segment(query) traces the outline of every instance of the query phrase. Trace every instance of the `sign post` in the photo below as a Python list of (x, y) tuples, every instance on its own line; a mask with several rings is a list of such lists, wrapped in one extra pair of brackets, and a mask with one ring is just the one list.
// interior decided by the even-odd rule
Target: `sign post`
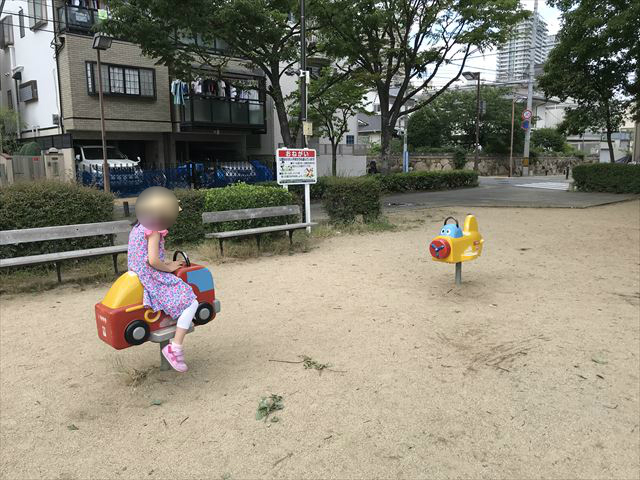
[[(311, 213), (310, 204), (310, 185), (317, 183), (317, 166), (316, 153), (315, 149), (301, 148), (279, 148), (276, 153), (276, 161), (277, 183), (286, 187), (289, 185), (304, 185), (305, 207), (305, 222), (310, 222)], [(307, 233), (311, 233), (311, 227), (307, 227)]]

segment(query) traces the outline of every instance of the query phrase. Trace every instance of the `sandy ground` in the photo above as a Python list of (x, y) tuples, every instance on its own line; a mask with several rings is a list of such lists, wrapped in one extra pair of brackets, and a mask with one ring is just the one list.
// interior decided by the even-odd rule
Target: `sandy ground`
[[(486, 244), (483, 258), (463, 266), (463, 288), (453, 288), (454, 267), (431, 262), (425, 247), (449, 211), (423, 211), (410, 214), (427, 220), (413, 230), (372, 235), (333, 237), (307, 253), (212, 265), (223, 310), (217, 320), (188, 336), (188, 374), (152, 370), (139, 386), (131, 386), (121, 367), (143, 369), (160, 363), (155, 343), (117, 352), (97, 339), (92, 308), (108, 288), (62, 288), (29, 297), (2, 297), (0, 314), (1, 446), (0, 476), (7, 479), (170, 478), (242, 479), (247, 478), (538, 478), (631, 479), (640, 477), (640, 337), (640, 201), (584, 210), (476, 209)], [(283, 395), (284, 406), (278, 424), (254, 419), (260, 397), (272, 393)], [(298, 354), (329, 363), (342, 372), (305, 370), (301, 364), (275, 363), (269, 359), (298, 361)]]

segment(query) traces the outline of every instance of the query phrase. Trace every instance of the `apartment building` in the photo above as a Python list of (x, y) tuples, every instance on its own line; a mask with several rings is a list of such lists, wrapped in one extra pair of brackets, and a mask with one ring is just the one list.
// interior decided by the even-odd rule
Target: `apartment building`
[[(110, 48), (101, 53), (106, 135), (108, 144), (115, 146), (130, 158), (140, 157), (143, 169), (164, 168), (191, 161), (213, 165), (217, 162), (237, 161), (273, 155), (273, 109), (263, 92), (265, 79), (262, 72), (248, 70), (240, 61), (230, 61), (222, 79), (215, 79), (204, 68), (196, 78), (174, 80), (166, 67), (143, 55), (139, 46), (115, 38)], [(99, 145), (101, 140), (96, 52), (92, 47), (95, 25), (107, 14), (105, 0), (55, 0), (45, 2), (38, 0), (7, 0), (2, 19), (2, 41), (0, 45), (1, 105), (18, 110), (23, 121), (22, 138), (35, 137), (43, 148), (73, 149), (83, 145)], [(180, 81), (180, 94), (172, 95), (171, 86)], [(219, 51), (225, 45), (213, 44), (212, 51)]]
[[(499, 47), (497, 59), (497, 70), (496, 77), (498, 81), (510, 81), (527, 79), (529, 70), (531, 40), (534, 18), (532, 15), (531, 17), (519, 23), (515, 28), (512, 37), (504, 44)], [(537, 14), (537, 23), (535, 43), (535, 65), (540, 65), (544, 63), (550, 51), (555, 44), (555, 35), (548, 35), (548, 26), (541, 16)]]

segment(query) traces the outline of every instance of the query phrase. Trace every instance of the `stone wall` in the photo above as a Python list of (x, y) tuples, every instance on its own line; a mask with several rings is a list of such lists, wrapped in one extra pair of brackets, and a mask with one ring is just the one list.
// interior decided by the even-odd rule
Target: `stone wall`
[[(597, 162), (596, 158), (587, 157), (583, 160), (578, 157), (550, 156), (538, 156), (530, 162), (530, 175), (556, 175), (565, 173), (567, 166), (572, 167), (579, 164)], [(454, 155), (449, 153), (441, 154), (415, 154), (409, 156), (410, 170), (415, 171), (431, 171), (452, 170), (454, 166)], [(509, 174), (509, 157), (497, 155), (480, 155), (478, 171), (482, 176), (500, 176)], [(513, 175), (519, 175), (522, 169), (522, 156), (513, 157)], [(402, 156), (392, 156), (392, 171), (402, 171)], [(467, 155), (466, 169), (473, 169), (473, 155)], [(367, 163), (374, 159), (379, 165), (379, 157), (368, 156)]]

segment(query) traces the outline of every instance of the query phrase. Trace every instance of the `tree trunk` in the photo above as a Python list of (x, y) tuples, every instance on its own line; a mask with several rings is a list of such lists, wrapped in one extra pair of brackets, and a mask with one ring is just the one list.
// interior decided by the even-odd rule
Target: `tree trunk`
[(389, 126), (385, 124), (385, 119), (382, 119), (381, 130), (381, 159), (380, 157), (381, 171), (383, 173), (390, 173), (391, 167), (391, 142), (393, 135), (393, 129)]
[(331, 139), (332, 153), (332, 176), (336, 177), (337, 173), (337, 153), (338, 143), (333, 139)]
[(271, 84), (271, 96), (273, 100), (276, 111), (284, 145), (287, 147), (295, 147), (294, 141), (292, 138), (283, 95), (279, 84)]
[(614, 163), (615, 161), (615, 157), (613, 148), (612, 137), (611, 139), (612, 132), (610, 128), (611, 127), (607, 127), (607, 134), (606, 132), (607, 137), (607, 141), (609, 149), (610, 163)]

